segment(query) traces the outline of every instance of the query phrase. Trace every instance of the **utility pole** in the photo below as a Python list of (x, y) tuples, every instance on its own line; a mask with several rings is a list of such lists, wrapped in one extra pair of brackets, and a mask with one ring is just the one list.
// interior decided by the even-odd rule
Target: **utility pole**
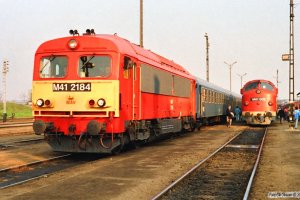
[(228, 64), (228, 63), (224, 61), (225, 64), (228, 65), (230, 73), (230, 93), (232, 90), (232, 86), (231, 88), (232, 82), (231, 74), (232, 66), (237, 63), (237, 61), (233, 62), (234, 63)]
[(3, 65), (3, 72), (2, 70), (3, 74), (3, 122), (6, 122), (7, 117), (6, 106), (6, 76), (9, 70), (8, 66), (9, 64), (10, 63), (6, 60), (4, 60)]
[(289, 40), (290, 44), (289, 55), (289, 102), (294, 101), (294, 5), (293, 0), (290, 0), (290, 36)]
[(206, 79), (208, 83), (209, 81), (209, 42), (207, 33), (206, 32), (204, 37), (206, 38)]
[(143, 47), (143, 0), (140, 0), (140, 47)]
[(239, 76), (241, 80), (241, 89), (243, 85), (243, 77), (247, 75), (247, 73), (242, 74), (244, 75), (236, 74)]
[(276, 86), (278, 89), (279, 83), (279, 70), (277, 68), (276, 75), (274, 78), (276, 78)]

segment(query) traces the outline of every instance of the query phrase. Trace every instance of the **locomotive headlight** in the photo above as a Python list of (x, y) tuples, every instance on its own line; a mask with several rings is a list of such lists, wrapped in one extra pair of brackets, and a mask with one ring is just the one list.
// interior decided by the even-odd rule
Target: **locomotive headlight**
[(99, 107), (104, 107), (106, 103), (106, 101), (102, 98), (98, 100), (97, 103)]
[(262, 92), (260, 90), (256, 90), (256, 93), (259, 94)]
[(42, 107), (44, 104), (44, 100), (43, 99), (39, 99), (36, 101), (36, 105), (39, 107)]
[(274, 105), (273, 104), (273, 102), (269, 101), (268, 104), (270, 106)]
[(68, 45), (70, 49), (74, 49), (78, 46), (78, 42), (74, 39), (71, 39), (68, 43)]
[(244, 103), (245, 106), (248, 106), (249, 104), (248, 100), (247, 102), (246, 100)]

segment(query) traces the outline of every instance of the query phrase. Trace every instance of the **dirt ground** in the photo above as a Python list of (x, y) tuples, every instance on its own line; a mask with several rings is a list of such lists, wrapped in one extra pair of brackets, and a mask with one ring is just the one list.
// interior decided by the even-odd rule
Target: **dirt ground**
[[(201, 131), (183, 135), (179, 137), (151, 144), (132, 151), (126, 152), (116, 156), (109, 156), (105, 158), (72, 168), (17, 186), (1, 190), (0, 199), (29, 199), (33, 200), (48, 199), (120, 199), (150, 199), (177, 178), (197, 163), (215, 150), (243, 129), (246, 127), (242, 126), (235, 126), (228, 128), (223, 125), (209, 127), (205, 127)], [(48, 153), (43, 148), (44, 154)], [(34, 153), (36, 154), (38, 150), (36, 148)]]
[[(24, 165), (31, 162), (42, 160), (55, 156), (63, 154), (62, 153), (51, 152), (51, 147), (45, 142), (40, 141), (40, 143), (28, 145), (25, 145), (21, 147), (10, 147), (6, 148), (2, 147), (0, 149), (0, 170), (3, 169), (16, 166)], [(42, 137), (44, 136), (39, 136), (32, 134), (34, 133), (28, 134), (21, 134), (21, 132), (17, 132), (20, 133), (16, 135), (12, 134), (7, 134), (0, 136), (0, 144), (7, 144), (14, 145), (13, 142), (15, 141), (44, 138)], [(23, 127), (23, 131), (24, 129), (26, 127)], [(1, 193), (0, 196), (1, 198)]]
[(250, 199), (268, 199), (268, 192), (296, 192), (300, 193), (300, 130), (290, 129), (287, 122), (281, 124), (277, 122), (268, 128), (268, 131), (262, 154), (262, 156), (255, 179), (255, 181), (251, 191)]

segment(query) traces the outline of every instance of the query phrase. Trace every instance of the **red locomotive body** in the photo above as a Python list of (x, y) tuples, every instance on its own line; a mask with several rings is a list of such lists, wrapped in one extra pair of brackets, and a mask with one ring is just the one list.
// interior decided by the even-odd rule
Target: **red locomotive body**
[(33, 80), (33, 112), (35, 120), (33, 127), (36, 134), (45, 134), (45, 138), (55, 151), (109, 153), (120, 150), (125, 144), (134, 144), (140, 141), (146, 141), (163, 134), (173, 132), (177, 132), (183, 129), (189, 130), (194, 128), (195, 120), (195, 89), (196, 83), (194, 77), (187, 72), (183, 67), (171, 61), (115, 35), (96, 35), (89, 31), (82, 36), (76, 35), (44, 42), (38, 49), (35, 56)]
[(269, 125), (272, 121), (276, 119), (277, 103), (277, 98), (278, 90), (272, 82), (265, 80), (253, 80), (248, 82), (247, 82), (241, 90), (242, 98), (242, 115), (247, 124), (254, 124)]

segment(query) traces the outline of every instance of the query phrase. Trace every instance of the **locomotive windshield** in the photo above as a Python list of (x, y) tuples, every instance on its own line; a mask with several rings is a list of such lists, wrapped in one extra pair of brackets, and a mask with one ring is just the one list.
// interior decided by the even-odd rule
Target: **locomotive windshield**
[(105, 78), (109, 76), (111, 72), (111, 58), (108, 56), (98, 56), (92, 55), (94, 56), (81, 56), (79, 61), (78, 74), (81, 77), (103, 77)]
[(258, 86), (259, 82), (255, 82), (251, 83), (246, 86), (245, 87), (245, 91), (250, 91), (248, 90), (256, 89)]
[(254, 82), (252, 83), (251, 83), (246, 86), (245, 87), (245, 91), (247, 91), (258, 88), (258, 86), (262, 89), (270, 90), (271, 91), (273, 90), (273, 86), (270, 84), (266, 82)]
[(68, 63), (67, 57), (65, 56), (50, 56), (48, 57), (43, 57), (40, 61), (40, 77), (43, 78), (62, 78), (66, 76), (66, 71)]
[(265, 82), (261, 82), (260, 87), (263, 89), (269, 90), (273, 90), (272, 84), (271, 86), (270, 84)]

